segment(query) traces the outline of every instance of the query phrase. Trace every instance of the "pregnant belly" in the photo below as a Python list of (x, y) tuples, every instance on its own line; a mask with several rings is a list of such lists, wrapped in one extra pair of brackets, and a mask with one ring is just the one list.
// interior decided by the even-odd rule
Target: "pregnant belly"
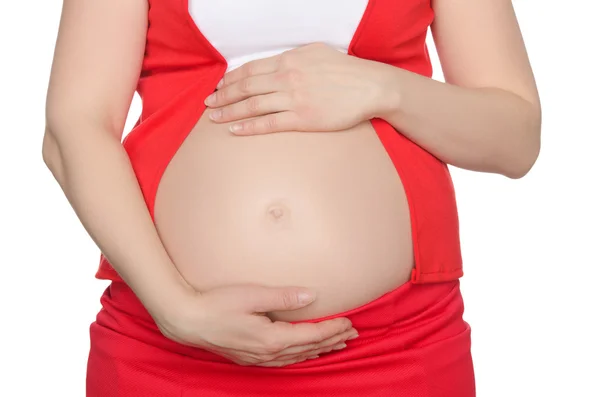
[(212, 123), (205, 112), (188, 136), (164, 172), (158, 188), (154, 211), (157, 230), (169, 254), (184, 278), (199, 291), (232, 284), (249, 283), (271, 286), (301, 286), (317, 291), (317, 300), (307, 307), (295, 311), (270, 313), (272, 318), (288, 321), (304, 320), (346, 311), (375, 299), (409, 280), (414, 261), (408, 205), (400, 178), (371, 124), (366, 122), (343, 132), (317, 133), (286, 132), (259, 136), (240, 137), (229, 134), (228, 125)]

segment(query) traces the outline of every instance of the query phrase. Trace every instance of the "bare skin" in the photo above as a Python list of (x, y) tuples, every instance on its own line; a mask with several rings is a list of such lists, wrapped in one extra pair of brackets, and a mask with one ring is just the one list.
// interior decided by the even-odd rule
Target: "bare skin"
[[(146, 3), (139, 1), (123, 4), (112, 1), (66, 2), (49, 91), (48, 123), (43, 156), (89, 233), (153, 315), (168, 337), (216, 351), (240, 363), (278, 366), (300, 361), (332, 347), (353, 332), (347, 320), (317, 324), (322, 328), (290, 327), (253, 314), (305, 307), (296, 300), (299, 289), (271, 289), (254, 285), (231, 287), (219, 286), (199, 294), (170, 260), (144, 206), (132, 172), (119, 140), (143, 52)], [(252, 67), (240, 68), (245, 74), (231, 73), (220, 87), (220, 101), (209, 103), (215, 111), (242, 103), (243, 112), (229, 112), (229, 118), (213, 119), (216, 124), (252, 120), (233, 133), (247, 135), (294, 131), (321, 132), (356, 129), (372, 116), (382, 118), (448, 164), (483, 172), (494, 172), (516, 179), (526, 174), (536, 161), (540, 145), (541, 111), (533, 77), (510, 0), (461, 0), (450, 3), (432, 2), (437, 17), (432, 29), (448, 84), (439, 82), (396, 68), (365, 60), (356, 60), (320, 45), (290, 51), (284, 63), (276, 58), (252, 62)], [(171, 244), (174, 253), (181, 256), (183, 271), (201, 287), (199, 280), (209, 263), (193, 268), (194, 253)], [(254, 201), (255, 214), (265, 214), (280, 219), (291, 208), (263, 198)], [(343, 308), (401, 281), (401, 277), (385, 287), (381, 283), (355, 301), (339, 300), (332, 306), (305, 310), (301, 317)], [(217, 324), (248, 324), (241, 339), (238, 328), (216, 335), (202, 327), (209, 318)], [(328, 262), (331, 280), (341, 264), (339, 256)], [(164, 181), (175, 187), (182, 180), (174, 165), (171, 177)], [(178, 225), (161, 222), (165, 241)], [(264, 276), (274, 269), (273, 262), (256, 264)], [(260, 77), (260, 84), (249, 85), (242, 80)], [(351, 278), (359, 278), (361, 265), (355, 265)], [(217, 274), (213, 286), (228, 283)], [(241, 303), (249, 295), (263, 300)], [(205, 132), (199, 124), (195, 137), (203, 137)], [(298, 278), (314, 274), (314, 267)], [(233, 321), (230, 313), (239, 315), (239, 322)], [(170, 198), (162, 185), (165, 203)], [(336, 99), (324, 101), (334, 91)], [(276, 284), (285, 280), (275, 277), (271, 281)], [(330, 298), (340, 298), (341, 289)], [(115, 22), (107, 29), (106, 20)], [(344, 84), (338, 83), (343, 73)]]
[(267, 313), (271, 318), (288, 321), (304, 320), (343, 312), (372, 300), (408, 281), (414, 264), (408, 206), (400, 178), (371, 124), (367, 121), (347, 130), (328, 134), (291, 132), (251, 137), (233, 136), (226, 125), (212, 123), (205, 113), (174, 156), (162, 177), (156, 197), (155, 218), (159, 234), (169, 254), (184, 278), (200, 292), (231, 284), (250, 283), (273, 286), (301, 285), (316, 291), (319, 297), (314, 303), (299, 310)]
[[(320, 43), (312, 43), (269, 58), (255, 60), (227, 73), (213, 95), (206, 99), (209, 117), (215, 126), (202, 119), (164, 176), (159, 225), (170, 252), (178, 258), (180, 269), (201, 289), (235, 280), (260, 279), (275, 284), (300, 279), (318, 287), (320, 295), (328, 297), (320, 304), (280, 317), (297, 319), (330, 313), (364, 303), (407, 277), (410, 261), (388, 249), (397, 240), (406, 254), (409, 250), (405, 215), (386, 219), (375, 213), (406, 214), (405, 203), (392, 192), (399, 184), (381, 164), (386, 154), (373, 149), (370, 160), (336, 158), (336, 162), (321, 161), (320, 148), (326, 153), (341, 153), (340, 141), (356, 139), (355, 131), (365, 140), (373, 136), (363, 121), (375, 117), (381, 118), (445, 162), (465, 169), (498, 173), (515, 179), (524, 176), (535, 163), (540, 147), (541, 110), (533, 75), (510, 0), (461, 1), (431, 3), (437, 16), (432, 29), (448, 83), (442, 83), (392, 66), (348, 56)], [(324, 225), (337, 225), (332, 234), (337, 236), (350, 229), (381, 237), (375, 242), (357, 234), (330, 242), (326, 250), (314, 241)], [(313, 218), (302, 206), (307, 201), (319, 208), (332, 208), (328, 201), (347, 204), (343, 197), (356, 198), (338, 220), (330, 209)], [(186, 193), (179, 186), (187, 186), (197, 180), (202, 187), (178, 210), (173, 204)], [(344, 184), (343, 174), (355, 164), (359, 169), (354, 192)], [(333, 176), (326, 186), (315, 185), (318, 175), (310, 175), (311, 165)], [(344, 247), (363, 247), (362, 255), (344, 256)], [(234, 141), (224, 129), (244, 138), (263, 136), (264, 140)], [(213, 225), (210, 235), (194, 228), (204, 220)], [(236, 235), (236, 223), (245, 220), (245, 236)], [(383, 185), (395, 200), (381, 203)], [(205, 174), (211, 167), (222, 171), (218, 180)], [(268, 210), (273, 204), (280, 214), (275, 221)], [(243, 267), (237, 257), (257, 258)], [(289, 156), (310, 159), (289, 165)], [(311, 146), (299, 144), (303, 132), (305, 142), (319, 142)], [(305, 191), (320, 192), (304, 201)], [(209, 263), (221, 263), (216, 272), (211, 271)], [(369, 184), (377, 176), (380, 191)], [(286, 225), (286, 230), (272, 229), (270, 225)], [(196, 152), (203, 152), (202, 161), (193, 159)], [(332, 260), (321, 263), (324, 251)], [(224, 192), (220, 185), (237, 187)], [(374, 232), (379, 227), (387, 230), (388, 234)], [(339, 284), (339, 274), (344, 272), (344, 283)], [(267, 166), (265, 158), (273, 160), (274, 166)], [(364, 145), (363, 153), (375, 148)], [(236, 197), (233, 203), (223, 197)], [(193, 170), (188, 180), (185, 172)]]
[(354, 126), (363, 120), (375, 117), (384, 119), (406, 136), (446, 163), (469, 170), (501, 174), (511, 178), (522, 178), (533, 166), (538, 156), (541, 142), (541, 106), (534, 78), (518, 23), (510, 0), (459, 0), (451, 2), (432, 1), (435, 18), (431, 28), (446, 81), (440, 82), (403, 69), (377, 62), (350, 57), (320, 43), (309, 44), (269, 58), (252, 61), (226, 74), (218, 91), (206, 101), (215, 123), (232, 123), (232, 133), (245, 136), (295, 130), (307, 132), (333, 131)]
[[(280, 366), (302, 361), (338, 346), (356, 333), (348, 319), (339, 318), (314, 324), (291, 325), (283, 322), (275, 322), (254, 313), (274, 310), (295, 310), (310, 304), (315, 298), (314, 292), (300, 287), (271, 288), (253, 285), (218, 288), (201, 294), (188, 284), (177, 270), (163, 246), (148, 211), (127, 156), (121, 144), (122, 132), (141, 68), (147, 25), (147, 1), (94, 0), (90, 1), (64, 0), (61, 20), (47, 98), (47, 122), (42, 151), (43, 159), (58, 182), (87, 231), (121, 276), (131, 287), (167, 337), (223, 355), (242, 365)], [(302, 301), (302, 293), (308, 295), (308, 300)]]

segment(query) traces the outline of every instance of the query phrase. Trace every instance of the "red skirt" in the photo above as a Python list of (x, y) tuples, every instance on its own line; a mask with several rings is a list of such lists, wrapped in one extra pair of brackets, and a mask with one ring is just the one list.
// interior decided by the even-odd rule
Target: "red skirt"
[(371, 302), (346, 312), (307, 321), (312, 322), (342, 316), (349, 318), (361, 336), (348, 342), (345, 349), (326, 354), (316, 359), (279, 368), (238, 365), (222, 357), (204, 350), (179, 344), (164, 337), (130, 288), (122, 282), (112, 282), (101, 298), (102, 308), (90, 328), (91, 345), (87, 371), (87, 397), (170, 397), (213, 397), (242, 396), (247, 397), (366, 396), (439, 397), (475, 397), (475, 383), (470, 347), (470, 327), (463, 319), (463, 302), (458, 281), (424, 284), (407, 283)]

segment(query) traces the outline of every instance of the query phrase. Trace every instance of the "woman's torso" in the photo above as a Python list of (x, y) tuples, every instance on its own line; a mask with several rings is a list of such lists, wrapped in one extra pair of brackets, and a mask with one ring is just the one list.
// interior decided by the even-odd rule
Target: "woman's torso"
[[(359, 306), (408, 281), (414, 265), (409, 210), (403, 186), (397, 171), (370, 122), (366, 121), (347, 131), (331, 133), (309, 133), (289, 132), (249, 137), (237, 137), (228, 133), (228, 124), (212, 124), (205, 111), (174, 156), (162, 176), (156, 195), (154, 218), (163, 243), (179, 270), (188, 281), (200, 290), (237, 283), (253, 283), (276, 286), (293, 285), (308, 287), (317, 291), (318, 300), (305, 309), (294, 312), (273, 314), (274, 319), (297, 320), (324, 316)], [(267, 0), (247, 2), (222, 1), (217, 4), (203, 0), (190, 0), (190, 12), (198, 28), (217, 50), (226, 58), (231, 69), (253, 59), (274, 55), (288, 49), (315, 41), (323, 41), (346, 53), (367, 5), (367, 0), (331, 1), (324, 7), (317, 1), (276, 2)]]

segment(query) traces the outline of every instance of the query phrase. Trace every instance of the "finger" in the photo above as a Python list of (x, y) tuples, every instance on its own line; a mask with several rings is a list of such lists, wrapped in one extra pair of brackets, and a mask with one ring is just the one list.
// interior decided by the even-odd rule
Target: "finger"
[(257, 348), (252, 351), (246, 347), (242, 349), (230, 348), (224, 349), (216, 346), (210, 347), (203, 346), (203, 348), (217, 354), (244, 365), (253, 365), (260, 362), (271, 361), (285, 361), (326, 353), (336, 349), (345, 347), (345, 342), (358, 336), (358, 332), (354, 328), (350, 328), (349, 330), (318, 343), (312, 343), (300, 346), (289, 347), (277, 352), (271, 352), (266, 353), (264, 348)]
[(283, 90), (284, 86), (283, 80), (278, 78), (273, 74), (247, 77), (216, 91), (207, 97), (205, 101), (206, 105), (212, 108), (216, 108), (235, 103), (250, 97), (274, 92)]
[(353, 327), (351, 329), (341, 334), (332, 337), (320, 343), (312, 343), (302, 346), (296, 346), (284, 349), (279, 352), (271, 353), (264, 353), (264, 349), (260, 349), (262, 353), (252, 352), (245, 348), (242, 350), (232, 348), (224, 349), (216, 347), (212, 349), (208, 348), (209, 351), (227, 358), (241, 365), (255, 365), (259, 363), (272, 361), (287, 362), (299, 359), (305, 357), (309, 358), (314, 357), (337, 350), (341, 350), (346, 347), (346, 341), (353, 339), (359, 335)]
[(255, 60), (246, 63), (241, 66), (230, 71), (225, 74), (222, 79), (217, 85), (217, 89), (221, 89), (232, 84), (249, 77), (272, 73), (277, 71), (282, 54)]
[(265, 313), (274, 311), (289, 310), (295, 310), (306, 306), (313, 302), (316, 296), (312, 291), (305, 288), (295, 287), (253, 287), (248, 292), (243, 303), (246, 305), (246, 309), (254, 313)]
[(237, 123), (230, 126), (230, 130), (233, 134), (242, 136), (247, 135), (262, 135), (270, 133), (290, 131), (300, 131), (299, 123), (296, 114), (290, 111), (285, 111), (277, 113), (272, 113), (250, 120)]
[(335, 318), (337, 319), (328, 320), (318, 323), (291, 323), (276, 321), (268, 328), (270, 330), (265, 334), (265, 338), (272, 345), (281, 347), (282, 348), (272, 353), (277, 353), (289, 347), (294, 346), (306, 345), (313, 343), (319, 343), (336, 335), (341, 334), (349, 330), (353, 326), (348, 318)]
[(346, 343), (342, 342), (334, 345), (322, 347), (318, 349), (311, 350), (300, 354), (295, 354), (280, 356), (275, 359), (279, 360), (286, 360), (303, 357), (317, 356), (335, 351), (342, 350), (347, 347)]
[(333, 336), (319, 343), (313, 343), (304, 345), (296, 346), (292, 346), (282, 350), (278, 356), (278, 359), (282, 359), (294, 355), (303, 354), (311, 352), (316, 352), (325, 349), (330, 348), (351, 339), (351, 336), (358, 335), (357, 331), (353, 327), (351, 329), (342, 333)]
[(337, 351), (342, 350), (347, 347), (345, 343), (341, 343), (336, 345), (325, 348), (320, 349), (314, 352), (310, 352), (299, 356), (286, 358), (280, 357), (276, 359), (270, 361), (266, 361), (256, 365), (263, 366), (283, 366), (301, 362), (312, 359), (320, 358), (319, 354), (325, 354), (329, 353), (333, 351)]
[(346, 343), (341, 343), (339, 344), (320, 349), (314, 352), (312, 352), (306, 355), (307, 356), (311, 356), (324, 354), (329, 353), (335, 351), (339, 351), (344, 349), (347, 347)]
[(256, 365), (256, 366), (265, 367), (281, 367), (305, 361), (309, 359), (308, 357), (302, 357), (300, 358), (293, 359), (287, 360), (278, 360), (265, 362), (257, 364)]
[(210, 112), (209, 116), (213, 121), (221, 123), (241, 120), (253, 117), (289, 110), (291, 101), (287, 95), (280, 93), (271, 93), (273, 94), (260, 95), (254, 96), (239, 102), (228, 105)]
[(350, 330), (335, 336), (321, 343), (310, 344), (296, 347), (288, 348), (276, 353), (264, 353), (250, 352), (247, 348), (240, 350), (230, 348), (226, 349), (208, 349), (212, 352), (225, 357), (241, 365), (254, 365), (258, 363), (272, 361), (286, 361), (295, 360), (304, 357), (316, 356), (336, 350), (340, 350), (346, 347), (345, 342), (350, 339), (352, 335), (357, 335), (357, 331), (352, 328)]

